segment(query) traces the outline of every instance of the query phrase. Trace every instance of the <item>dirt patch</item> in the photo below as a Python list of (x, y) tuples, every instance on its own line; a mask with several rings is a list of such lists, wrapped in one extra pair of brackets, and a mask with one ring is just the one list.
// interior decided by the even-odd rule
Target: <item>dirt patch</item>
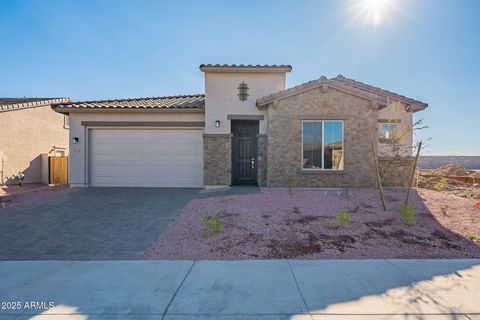
[(472, 198), (480, 200), (480, 171), (473, 170), (469, 170), (454, 164), (449, 164), (434, 170), (419, 170), (418, 175), (418, 187), (427, 189), (436, 190), (436, 186), (441, 182), (445, 182), (444, 190), (441, 191), (467, 198)]
[[(347, 199), (333, 192), (317, 189), (294, 189), (291, 194), (285, 189), (262, 188), (260, 193), (228, 196), (228, 201), (223, 201), (221, 196), (192, 200), (184, 209), (180, 215), (160, 236), (158, 240), (146, 254), (147, 259), (272, 259), (285, 258), (308, 259), (337, 258), (480, 258), (480, 246), (464, 236), (469, 233), (480, 234), (480, 209), (475, 208), (473, 199), (462, 198), (448, 193), (422, 189), (412, 191), (411, 198), (417, 209), (417, 223), (412, 226), (407, 225), (395, 210), (398, 202), (387, 201), (387, 211), (383, 211), (377, 189), (363, 189)], [(201, 237), (203, 227), (201, 221), (205, 213), (213, 214), (221, 211), (221, 220), (226, 226), (222, 232), (209, 238)], [(339, 225), (334, 218), (343, 210), (350, 211), (353, 221), (346, 225)], [(397, 189), (385, 189), (388, 199), (394, 200), (403, 199), (404, 191)], [(444, 214), (441, 209), (442, 205), (449, 205), (448, 215)], [(300, 213), (296, 214), (290, 209), (298, 205)]]
[(388, 218), (382, 221), (369, 221), (365, 223), (367, 226), (372, 227), (380, 228), (386, 226), (391, 225), (394, 221), (396, 219), (390, 218)]
[(296, 240), (290, 241), (281, 241), (273, 239), (270, 242), (267, 246), (270, 251), (269, 253), (271, 258), (298, 258), (322, 252), (323, 250), (332, 249), (344, 252), (347, 248), (351, 248), (353, 243), (355, 243), (355, 239), (348, 235), (339, 235), (317, 234), (308, 231), (306, 239), (300, 241)]
[(450, 175), (459, 176), (463, 176), (467, 175), (472, 171), (468, 171), (464, 168), (455, 164), (447, 164), (436, 169), (431, 172), (433, 175), (444, 176)]

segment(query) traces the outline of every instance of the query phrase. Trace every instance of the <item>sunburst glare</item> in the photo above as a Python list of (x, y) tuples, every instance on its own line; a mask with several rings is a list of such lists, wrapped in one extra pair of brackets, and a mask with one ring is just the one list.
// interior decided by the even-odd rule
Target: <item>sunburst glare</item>
[(358, 0), (354, 2), (352, 8), (355, 13), (356, 18), (361, 19), (364, 23), (372, 25), (376, 27), (380, 26), (390, 18), (393, 9), (395, 9), (396, 4), (396, 0)]

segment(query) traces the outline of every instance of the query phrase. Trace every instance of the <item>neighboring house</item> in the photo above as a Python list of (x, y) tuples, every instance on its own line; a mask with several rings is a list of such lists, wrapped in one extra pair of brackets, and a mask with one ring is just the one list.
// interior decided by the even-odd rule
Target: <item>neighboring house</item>
[(106, 186), (203, 187), (224, 186), (239, 183), (257, 183), (262, 186), (331, 187), (348, 186), (370, 186), (375, 184), (372, 142), (381, 157), (380, 165), (385, 185), (404, 185), (412, 164), (411, 157), (401, 159), (388, 152), (393, 125), (407, 130), (400, 140), (407, 148), (403, 155), (410, 155), (412, 142), (412, 113), (425, 109), (427, 104), (340, 76), (330, 79), (324, 77), (286, 90), (286, 73), (293, 69), (288, 65), (201, 65), (199, 69), (205, 73), (205, 94), (167, 97), (61, 103), (53, 105), (54, 110), (70, 116), (70, 156), (69, 179), (71, 186)]
[(50, 153), (54, 147), (58, 152), (68, 153), (68, 117), (54, 112), (51, 108), (52, 103), (67, 102), (71, 99), (61, 98), (0, 98), (0, 183), (15, 183), (15, 177), (21, 171), (25, 176), (23, 183), (32, 183), (41, 181), (42, 162), (41, 155)]

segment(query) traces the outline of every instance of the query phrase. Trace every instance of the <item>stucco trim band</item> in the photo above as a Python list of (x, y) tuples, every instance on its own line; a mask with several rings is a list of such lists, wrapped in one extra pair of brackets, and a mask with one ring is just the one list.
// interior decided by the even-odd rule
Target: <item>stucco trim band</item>
[(197, 121), (199, 122), (191, 122), (169, 121), (82, 121), (81, 124), (83, 126), (89, 126), (89, 127), (93, 126), (124, 127), (204, 127), (206, 122)]
[(264, 115), (243, 115), (229, 114), (228, 116), (227, 114), (227, 119), (232, 120), (264, 120)]

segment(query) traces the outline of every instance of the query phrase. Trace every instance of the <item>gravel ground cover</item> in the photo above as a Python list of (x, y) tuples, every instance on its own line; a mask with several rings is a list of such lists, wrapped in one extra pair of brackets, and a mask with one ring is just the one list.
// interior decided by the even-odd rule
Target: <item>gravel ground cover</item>
[[(159, 237), (155, 244), (145, 254), (145, 259), (268, 259), (291, 258), (301, 259), (384, 258), (480, 258), (480, 245), (470, 235), (480, 236), (480, 209), (475, 207), (475, 200), (456, 196), (448, 193), (424, 189), (412, 190), (411, 198), (416, 207), (416, 224), (408, 225), (395, 209), (404, 200), (404, 189), (386, 189), (387, 211), (383, 211), (377, 189), (295, 189), (290, 191), (286, 189), (262, 188), (260, 193), (209, 197), (190, 201), (178, 217)], [(222, 231), (210, 237), (201, 236), (205, 228), (201, 221), (206, 214), (212, 217), (218, 213), (225, 227)], [(353, 219), (348, 225), (341, 226), (334, 218), (343, 210), (348, 211)]]

